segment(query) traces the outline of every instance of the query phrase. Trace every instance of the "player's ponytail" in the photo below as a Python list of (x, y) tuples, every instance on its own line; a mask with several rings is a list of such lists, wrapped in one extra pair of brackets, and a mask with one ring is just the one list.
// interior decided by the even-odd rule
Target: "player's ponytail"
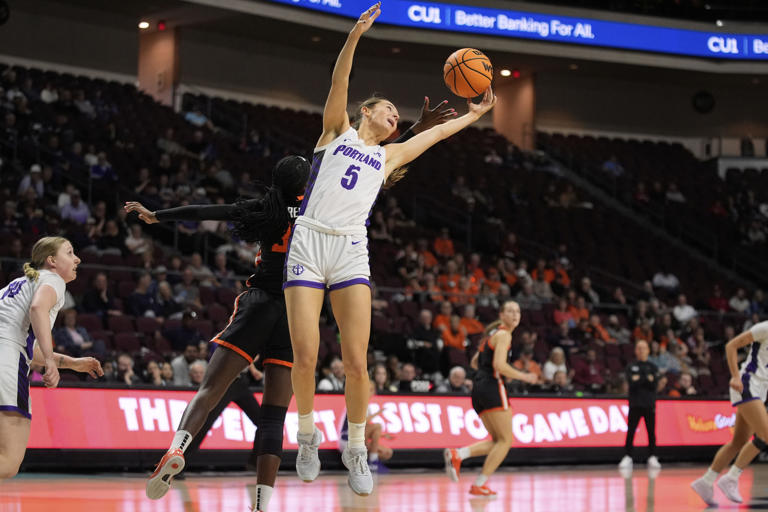
[(306, 185), (309, 174), (309, 162), (302, 156), (286, 156), (278, 162), (272, 172), (272, 185), (266, 189), (264, 197), (257, 203), (241, 200), (236, 205), (235, 217), (233, 230), (236, 236), (247, 242), (259, 242), (263, 245), (269, 245), (280, 242), (284, 234), (290, 225), (291, 218), (288, 212), (288, 206), (297, 205), (298, 201), (297, 197), (301, 194)]
[(391, 188), (398, 182), (403, 179), (408, 171), (408, 166), (402, 166), (392, 171), (388, 176), (381, 188), (386, 190)]
[(32, 281), (36, 281), (39, 276), (39, 270), (44, 268), (46, 261), (49, 256), (55, 256), (62, 245), (68, 242), (67, 238), (59, 237), (43, 237), (34, 244), (31, 251), (31, 261), (27, 262), (23, 265), (23, 270), (26, 277)]

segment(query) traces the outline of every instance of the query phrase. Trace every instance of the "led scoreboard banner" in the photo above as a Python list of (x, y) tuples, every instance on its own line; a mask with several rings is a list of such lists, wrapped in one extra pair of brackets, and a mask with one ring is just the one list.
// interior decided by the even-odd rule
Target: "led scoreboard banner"
[[(722, 59), (768, 60), (768, 34), (732, 34), (583, 18), (442, 3), (416, 2), (401, 0), (384, 0), (378, 23), (409, 27), (546, 41), (698, 57)], [(373, 0), (269, 0), (269, 1), (356, 19), (371, 4)]]

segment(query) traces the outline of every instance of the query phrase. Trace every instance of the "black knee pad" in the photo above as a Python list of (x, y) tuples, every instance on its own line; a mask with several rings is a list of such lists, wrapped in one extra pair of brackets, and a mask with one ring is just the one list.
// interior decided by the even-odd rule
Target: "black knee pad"
[(278, 457), (282, 457), (283, 437), (283, 429), (287, 408), (278, 406), (268, 405), (262, 405), (258, 431), (259, 437), (258, 454), (263, 455), (267, 454), (274, 455)]
[(756, 435), (755, 434), (752, 440), (753, 445), (758, 448), (761, 452), (766, 450), (767, 447), (768, 449), (768, 444)]

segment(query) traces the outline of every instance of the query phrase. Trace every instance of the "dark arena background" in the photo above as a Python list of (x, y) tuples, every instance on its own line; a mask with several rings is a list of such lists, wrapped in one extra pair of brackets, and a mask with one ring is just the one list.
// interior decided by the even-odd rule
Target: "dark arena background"
[[(324, 435), (319, 480), (307, 485), (296, 476), (298, 413), (293, 401), (285, 419), (282, 464), (269, 510), (375, 511), (689, 511), (707, 507), (690, 487), (733, 434), (737, 413), (730, 403), (726, 342), (768, 318), (768, 34), (768, 5), (758, 0), (590, 0), (527, 2), (496, 0), (383, 0), (381, 16), (358, 45), (349, 85), (350, 111), (375, 90), (399, 107), (401, 133), (420, 117), (426, 96), (432, 108), (445, 100), (462, 115), (467, 105), (443, 84), (443, 62), (458, 48), (478, 48), (491, 59), (497, 104), (481, 121), (433, 147), (409, 165), (406, 178), (378, 196), (368, 226), (373, 305), (368, 367), (377, 389), (368, 410), (393, 456), (376, 468), (374, 494), (360, 498), (349, 489), (338, 443), (345, 414), (340, 336), (327, 298), (321, 314), (315, 422)], [(261, 197), (275, 163), (286, 154), (313, 156), (336, 55), (368, 0), (0, 0), (0, 289), (21, 275), (33, 244), (44, 235), (66, 236), (82, 261), (52, 332), (57, 353), (98, 358), (106, 373), (98, 380), (64, 369), (57, 389), (43, 387), (41, 373), (30, 372), (31, 434), (19, 474), (0, 482), (0, 511), (89, 510), (131, 512), (248, 510), (255, 502), (256, 472), (249, 458), (257, 426), (234, 402), (224, 410), (165, 498), (152, 502), (144, 493), (145, 481), (168, 446), (202, 375), (211, 340), (227, 325), (261, 248), (234, 237), (226, 221), (183, 221), (147, 225), (122, 209), (125, 201), (139, 201), (152, 211), (190, 204), (214, 204)], [(512, 446), (503, 465), (487, 482), (498, 494), (492, 499), (467, 494), (483, 459), (469, 459), (456, 484), (444, 472), (444, 449), (466, 446), (489, 436), (469, 397), (474, 371), (469, 363), (484, 341), (483, 331), (507, 299), (518, 301), (523, 315), (513, 335), (510, 364), (539, 378), (536, 384), (506, 381), (512, 425)], [(635, 438), (634, 467), (619, 469), (629, 420), (627, 367), (635, 360), (635, 341), (646, 340), (660, 376), (656, 406), (656, 454), (663, 468), (646, 467), (648, 437), (642, 421)], [(746, 511), (768, 508), (768, 471), (759, 456), (738, 480)], [(241, 378), (261, 403), (263, 370), (258, 360)], [(731, 504), (717, 488), (715, 501)]]

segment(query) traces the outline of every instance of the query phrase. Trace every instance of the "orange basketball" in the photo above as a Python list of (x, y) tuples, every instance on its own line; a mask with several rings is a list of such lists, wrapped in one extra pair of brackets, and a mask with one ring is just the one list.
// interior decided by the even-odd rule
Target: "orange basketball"
[(456, 95), (466, 98), (474, 98), (484, 93), (491, 83), (493, 75), (492, 65), (487, 56), (477, 49), (465, 48), (456, 51), (447, 59), (444, 65), (444, 80), (449, 89)]

